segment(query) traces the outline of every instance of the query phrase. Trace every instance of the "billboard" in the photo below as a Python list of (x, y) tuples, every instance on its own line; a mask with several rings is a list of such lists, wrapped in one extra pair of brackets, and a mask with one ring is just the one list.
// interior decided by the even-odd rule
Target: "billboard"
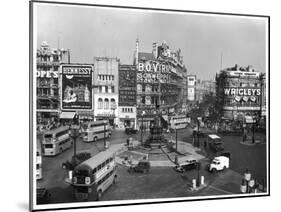
[(93, 67), (92, 65), (70, 64), (63, 64), (61, 67), (61, 109), (64, 110), (91, 110), (93, 109), (92, 98), (92, 81)]
[(233, 97), (235, 102), (239, 103), (240, 102), (247, 103), (245, 102), (257, 103), (259, 98), (261, 94), (261, 92), (260, 88), (235, 88), (227, 87), (229, 88), (224, 88), (224, 95), (229, 96), (232, 98)]

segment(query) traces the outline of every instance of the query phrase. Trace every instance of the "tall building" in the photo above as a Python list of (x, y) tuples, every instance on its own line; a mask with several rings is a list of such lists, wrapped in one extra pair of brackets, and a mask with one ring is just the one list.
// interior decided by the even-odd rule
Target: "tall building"
[(136, 118), (137, 111), (136, 110), (136, 74), (137, 70), (135, 65), (119, 65), (119, 106), (118, 110), (119, 118), (119, 127), (133, 127), (133, 128), (137, 127)]
[(252, 66), (242, 67), (236, 65), (233, 67), (222, 70), (216, 75), (217, 93), (217, 102), (221, 107), (220, 109), (223, 116), (228, 119), (239, 119), (243, 120), (245, 117), (253, 119), (255, 117), (261, 117), (265, 112), (266, 107), (265, 106), (265, 75), (261, 73), (254, 70)]
[(183, 64), (183, 60), (180, 49), (173, 52), (165, 42), (160, 45), (153, 43), (152, 48), (152, 52), (140, 52), (139, 39), (136, 42), (136, 47), (134, 59), (134, 64), (137, 68), (137, 117), (139, 122), (142, 122), (149, 127), (150, 122), (154, 120), (154, 114), (159, 106), (161, 113), (166, 115), (172, 112), (181, 112), (186, 101), (184, 89), (186, 89), (186, 69)]
[(94, 94), (94, 115), (96, 120), (108, 119), (111, 125), (118, 125), (118, 97), (119, 87), (118, 89), (119, 83), (118, 72), (119, 64), (120, 60), (116, 58), (102, 57), (94, 57), (94, 72), (93, 76)]
[(69, 51), (62, 49), (51, 49), (47, 42), (43, 42), (40, 47), (37, 51), (36, 58), (36, 83), (37, 91), (36, 89), (37, 101), (37, 123), (46, 122), (51, 121), (58, 118), (60, 110), (59, 85), (59, 67), (62, 62), (68, 62), (69, 58)]

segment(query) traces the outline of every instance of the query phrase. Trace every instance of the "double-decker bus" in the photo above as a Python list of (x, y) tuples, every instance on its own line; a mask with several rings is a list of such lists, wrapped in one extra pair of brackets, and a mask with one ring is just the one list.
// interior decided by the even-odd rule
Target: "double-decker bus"
[(38, 149), (37, 148), (36, 155), (36, 178), (37, 180), (42, 179), (42, 160), (41, 151)]
[(69, 135), (69, 127), (67, 126), (63, 126), (56, 129), (51, 130), (44, 133), (42, 144), (43, 144), (43, 152), (45, 156), (54, 156), (62, 152), (71, 147), (73, 142), (72, 141)]
[(177, 129), (183, 129), (187, 127), (190, 122), (190, 118), (186, 117), (186, 115), (174, 115), (176, 116), (172, 116), (170, 120), (170, 128), (174, 130)]
[(101, 152), (89, 159), (76, 166), (73, 172), (71, 181), (70, 182), (74, 188), (75, 198), (78, 200), (100, 200), (102, 195), (105, 190), (109, 188), (111, 185), (116, 183), (117, 174), (116, 173), (116, 169), (115, 154), (118, 150), (115, 145), (110, 147), (110, 148), (102, 152)]
[(84, 133), (83, 140), (85, 142), (89, 142), (96, 141), (99, 139), (103, 139), (104, 137), (109, 138), (111, 135), (111, 128), (109, 124), (108, 120), (100, 120), (98, 121), (92, 121), (88, 123), (83, 124), (82, 131), (83, 135)]

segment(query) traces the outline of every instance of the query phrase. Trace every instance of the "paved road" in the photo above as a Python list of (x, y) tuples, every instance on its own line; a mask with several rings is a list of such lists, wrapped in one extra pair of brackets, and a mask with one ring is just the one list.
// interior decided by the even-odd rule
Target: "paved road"
[[(190, 192), (187, 185), (190, 185), (192, 180), (197, 177), (197, 171), (195, 170), (182, 174), (176, 172), (170, 167), (154, 167), (149, 174), (129, 174), (126, 167), (118, 166), (118, 183), (110, 187), (103, 196), (101, 200), (117, 200), (157, 198), (182, 197), (193, 196), (216, 195), (226, 195), (232, 193), (239, 193), (239, 187), (236, 186), (241, 180), (239, 173), (243, 174), (246, 168), (250, 170), (256, 178), (260, 180), (266, 178), (266, 163), (265, 159), (266, 151), (266, 145), (262, 144), (254, 146), (247, 146), (240, 144), (240, 138), (233, 136), (223, 136), (225, 147), (232, 155), (231, 169), (226, 171), (214, 174), (208, 172), (203, 168), (209, 163), (208, 158), (202, 161), (203, 165), (199, 175), (204, 175), (209, 186), (206, 188), (197, 192)], [(38, 187), (46, 187), (52, 195), (51, 203), (61, 203), (74, 202), (73, 193), (72, 188), (63, 181), (67, 175), (67, 171), (61, 168), (61, 163), (73, 156), (73, 148), (72, 148), (54, 157), (43, 157), (43, 180), (38, 180)], [(93, 143), (85, 143), (78, 139), (77, 146), (77, 151), (86, 150), (90, 151), (96, 155), (103, 147), (103, 140)], [(112, 134), (110, 141), (112, 143), (124, 143), (128, 137), (123, 130), (115, 130)], [(193, 129), (187, 128), (178, 132), (178, 139), (187, 142), (192, 142), (191, 135)], [(140, 133), (132, 136), (134, 139), (140, 139)], [(144, 137), (148, 136), (148, 132), (145, 132)], [(207, 150), (210, 156), (212, 154)]]

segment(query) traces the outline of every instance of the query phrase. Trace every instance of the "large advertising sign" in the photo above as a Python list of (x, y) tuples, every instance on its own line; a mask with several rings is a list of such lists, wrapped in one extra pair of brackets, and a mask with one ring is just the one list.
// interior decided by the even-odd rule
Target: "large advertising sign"
[(93, 66), (89, 65), (67, 64), (63, 64), (61, 68), (62, 72), (61, 83), (61, 106), (62, 110), (91, 110), (93, 109), (92, 100), (92, 82)]
[(169, 83), (170, 81), (170, 74), (172, 70), (172, 68), (171, 66), (164, 63), (162, 63), (154, 61), (148, 61), (144, 63), (140, 62), (138, 65), (137, 82), (152, 83), (158, 83), (160, 80), (160, 83)]
[(261, 94), (261, 92), (260, 88), (235, 88), (227, 87), (229, 88), (224, 88), (224, 95), (227, 96), (233, 96), (235, 102), (249, 102), (256, 103), (258, 98)]

